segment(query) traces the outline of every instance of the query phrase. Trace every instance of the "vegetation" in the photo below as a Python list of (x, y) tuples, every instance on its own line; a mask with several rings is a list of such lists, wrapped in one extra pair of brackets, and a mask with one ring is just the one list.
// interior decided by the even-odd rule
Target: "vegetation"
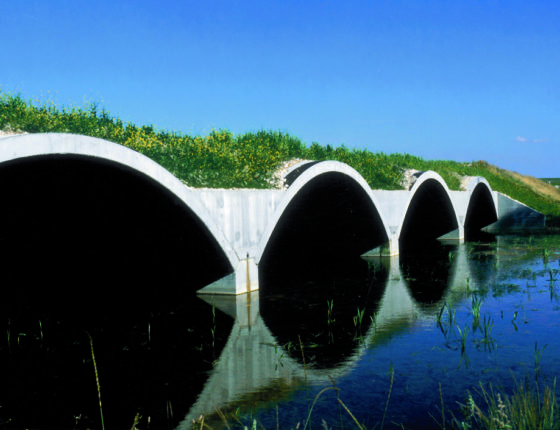
[(503, 429), (529, 429), (533, 430), (556, 429), (560, 428), (560, 421), (557, 414), (558, 406), (555, 385), (539, 388), (538, 384), (532, 384), (527, 381), (523, 384), (518, 384), (513, 393), (509, 395), (500, 390), (495, 389), (492, 385), (486, 386), (481, 383), (475, 393), (480, 400), (475, 400), (474, 395), (469, 392), (465, 404), (460, 404), (463, 416), (460, 418), (456, 417), (451, 413), (452, 419), (446, 424), (445, 417), (445, 412), (443, 412), (443, 422), (440, 424), (441, 428), (461, 429), (461, 430), (476, 429), (498, 430)]
[(542, 181), (546, 183), (550, 184), (554, 186), (560, 186), (560, 178), (541, 178)]
[(403, 174), (406, 169), (438, 171), (451, 189), (459, 189), (462, 176), (484, 176), (493, 189), (504, 193), (547, 215), (549, 222), (557, 223), (560, 218), (560, 191), (553, 186), (542, 181), (503, 170), (482, 161), (467, 163), (440, 160), (430, 161), (408, 154), (395, 154), (375, 153), (367, 150), (349, 149), (343, 145), (335, 148), (314, 143), (306, 145), (301, 140), (286, 133), (277, 131), (258, 131), (235, 135), (226, 130), (215, 130), (206, 136), (191, 136), (180, 133), (159, 130), (151, 125), (138, 126), (114, 117), (96, 103), (91, 103), (83, 107), (58, 107), (53, 102), (26, 101), (19, 95), (0, 92), (0, 130), (31, 133), (58, 132), (81, 134), (109, 140), (131, 148), (153, 159), (192, 187), (272, 188), (274, 171), (284, 162), (296, 158), (314, 160), (337, 160), (348, 164), (358, 171), (374, 189), (403, 189)]

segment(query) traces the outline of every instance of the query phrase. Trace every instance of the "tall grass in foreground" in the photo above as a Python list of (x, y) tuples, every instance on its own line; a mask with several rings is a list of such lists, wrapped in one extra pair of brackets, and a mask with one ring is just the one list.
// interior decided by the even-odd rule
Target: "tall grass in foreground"
[[(557, 413), (558, 405), (556, 394), (556, 381), (552, 387), (547, 386), (541, 389), (536, 383), (533, 387), (529, 382), (517, 384), (513, 394), (508, 395), (490, 385), (486, 387), (480, 383), (476, 393), (480, 399), (477, 404), (472, 393), (468, 394), (466, 404), (461, 404), (463, 418), (453, 417), (449, 424), (450, 428), (463, 430), (472, 429), (486, 429), (490, 430), (507, 429), (525, 430), (554, 429), (560, 429), (560, 420)], [(446, 429), (446, 423), (442, 422), (440, 426)]]
[[(530, 206), (551, 218), (560, 220), (560, 193), (548, 184), (552, 194), (544, 194), (515, 175), (482, 161), (467, 163), (437, 160), (430, 161), (408, 154), (388, 154), (359, 149), (349, 149), (343, 145), (336, 147), (319, 145), (316, 141), (307, 146), (299, 139), (283, 132), (263, 130), (236, 135), (226, 130), (214, 130), (206, 136), (191, 136), (177, 132), (160, 130), (151, 125), (138, 126), (115, 117), (95, 102), (82, 107), (58, 107), (51, 101), (26, 101), (21, 96), (8, 94), (0, 90), (0, 130), (35, 133), (52, 132), (74, 133), (101, 138), (124, 145), (153, 159), (189, 185), (195, 187), (271, 188), (273, 184), (273, 172), (285, 161), (295, 158), (314, 160), (337, 160), (350, 165), (362, 175), (373, 189), (402, 189), (403, 169), (434, 170), (440, 174), (451, 189), (460, 189), (460, 176), (484, 176), (495, 190), (500, 191)], [(373, 142), (358, 142), (362, 146), (375, 144)], [(543, 187), (548, 185), (535, 179)]]

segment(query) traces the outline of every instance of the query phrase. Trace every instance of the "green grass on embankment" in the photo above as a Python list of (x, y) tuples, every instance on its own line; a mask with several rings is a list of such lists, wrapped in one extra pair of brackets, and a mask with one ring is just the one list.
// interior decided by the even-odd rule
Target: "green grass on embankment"
[(539, 178), (544, 182), (554, 186), (560, 186), (560, 178)]
[(349, 164), (363, 176), (373, 189), (401, 189), (404, 169), (431, 170), (438, 172), (452, 189), (460, 189), (460, 176), (484, 176), (493, 189), (504, 193), (547, 215), (548, 223), (560, 224), (560, 191), (538, 179), (524, 176), (492, 166), (482, 160), (469, 163), (438, 160), (429, 161), (409, 154), (390, 154), (347, 148), (343, 145), (336, 147), (322, 146), (317, 143), (306, 145), (299, 139), (284, 132), (264, 130), (235, 135), (226, 130), (214, 130), (206, 136), (192, 136), (173, 131), (160, 130), (151, 125), (138, 126), (115, 117), (95, 102), (82, 107), (59, 107), (50, 101), (41, 102), (24, 100), (21, 96), (0, 92), (0, 130), (31, 133), (54, 132), (72, 133), (98, 137), (124, 145), (149, 157), (170, 171), (187, 184), (194, 187), (270, 188), (274, 171), (285, 161), (295, 158), (315, 160), (336, 160)]

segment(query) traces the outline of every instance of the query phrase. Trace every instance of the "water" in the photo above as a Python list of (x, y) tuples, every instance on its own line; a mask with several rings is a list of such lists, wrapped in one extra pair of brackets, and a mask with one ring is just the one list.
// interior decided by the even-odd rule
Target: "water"
[[(476, 395), (478, 385), (502, 387), (506, 392), (527, 378), (551, 385), (560, 368), (560, 343), (557, 339), (560, 290), (560, 236), (522, 237), (511, 236), (480, 243), (431, 246), (393, 259), (375, 260), (322, 256), (287, 268), (285, 261), (270, 262), (262, 271), (260, 293), (237, 297), (197, 297), (188, 292), (147, 298), (132, 294), (115, 300), (80, 300), (72, 310), (45, 295), (38, 301), (10, 298), (10, 305), (3, 303), (2, 314), (7, 336), (0, 341), (0, 428), (73, 428), (100, 427), (99, 404), (90, 341), (86, 331), (92, 336), (99, 376), (105, 422), (108, 428), (130, 428), (136, 412), (142, 414), (141, 428), (188, 428), (202, 415), (211, 428), (225, 428), (223, 417), (233, 426), (250, 425), (255, 419), (265, 428), (303, 428), (309, 416), (311, 428), (321, 428), (323, 419), (330, 428), (352, 428), (353, 419), (337, 399), (336, 395), (358, 421), (370, 429), (384, 421), (384, 428), (434, 428), (441, 419), (441, 398), (447, 410), (461, 416), (457, 402), (464, 403), (468, 391)], [(477, 299), (481, 302), (478, 323), (472, 316)], [(468, 331), (464, 351), (459, 332)], [(535, 351), (543, 353), (540, 363), (535, 363)]]

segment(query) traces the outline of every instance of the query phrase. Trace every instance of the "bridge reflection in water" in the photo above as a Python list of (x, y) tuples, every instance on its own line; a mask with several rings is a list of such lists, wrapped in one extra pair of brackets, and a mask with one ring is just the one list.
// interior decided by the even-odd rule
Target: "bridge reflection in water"
[[(238, 410), (247, 411), (266, 405), (273, 406), (309, 385), (328, 385), (353, 371), (367, 350), (389, 341), (395, 336), (422, 321), (433, 322), (444, 302), (452, 304), (464, 298), (479, 282), (486, 282), (488, 274), (469, 263), (467, 244), (454, 245), (437, 245), (429, 252), (431, 259), (418, 260), (420, 254), (378, 258), (364, 262), (376, 276), (367, 280), (376, 290), (374, 300), (370, 302), (363, 298), (346, 307), (343, 300), (334, 299), (332, 319), (337, 335), (332, 338), (332, 348), (320, 344), (329, 333), (328, 296), (322, 295), (317, 303), (308, 303), (297, 312), (289, 311), (290, 306), (295, 307), (294, 300), (290, 295), (267, 297), (266, 283), (261, 285), (261, 291), (239, 296), (200, 296), (206, 301), (235, 318), (231, 334), (216, 363), (203, 390), (179, 427), (190, 430), (193, 422), (204, 416), (205, 422), (218, 426), (222, 421), (220, 414)], [(358, 308), (365, 310), (361, 329), (356, 327), (354, 319)], [(483, 264), (493, 264), (493, 254)], [(339, 291), (346, 287), (339, 278)], [(355, 269), (355, 265), (349, 264), (348, 269)], [(321, 340), (314, 345), (313, 338)]]

